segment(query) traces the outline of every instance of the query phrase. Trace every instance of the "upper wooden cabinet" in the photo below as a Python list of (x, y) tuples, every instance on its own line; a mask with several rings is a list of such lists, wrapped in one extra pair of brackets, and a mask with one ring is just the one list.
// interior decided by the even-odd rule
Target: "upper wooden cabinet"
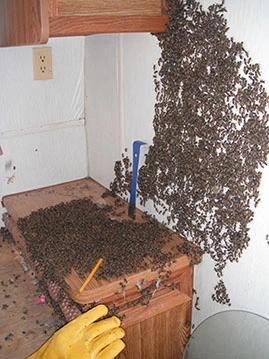
[(26, 45), (46, 43), (49, 37), (90, 35), (100, 33), (129, 32), (164, 32), (167, 21), (167, 17), (165, 11), (164, 0), (0, 0), (0, 46), (11, 46)]

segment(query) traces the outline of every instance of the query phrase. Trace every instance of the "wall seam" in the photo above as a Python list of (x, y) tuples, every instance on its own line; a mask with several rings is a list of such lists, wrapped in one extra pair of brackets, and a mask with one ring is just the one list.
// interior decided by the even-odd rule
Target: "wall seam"
[(85, 119), (83, 118), (79, 118), (81, 119), (77, 119), (69, 121), (58, 122), (42, 125), (44, 126), (35, 127), (31, 127), (23, 129), (9, 130), (5, 130), (0, 132), (0, 140), (16, 137), (33, 134), (53, 131), (74, 127), (84, 127), (85, 125)]
[(90, 166), (89, 161), (90, 163), (89, 152), (89, 139), (87, 126), (88, 116), (86, 108), (87, 89), (86, 82), (87, 84), (86, 73), (86, 50), (85, 52), (86, 44), (86, 37), (84, 37), (83, 46), (83, 71), (84, 77), (83, 75), (84, 81), (83, 85), (84, 87), (84, 99), (83, 103), (84, 107), (84, 115), (85, 119), (84, 126), (85, 142), (86, 150), (85, 148), (86, 156), (85, 154), (86, 160), (86, 167), (87, 177), (90, 177)]
[(118, 48), (118, 73), (119, 93), (119, 111), (120, 131), (120, 146), (119, 150), (120, 150), (119, 157), (120, 159), (121, 153), (125, 147), (125, 138), (124, 117), (124, 100), (123, 93), (124, 89), (123, 80), (123, 35), (121, 34), (119, 35)]

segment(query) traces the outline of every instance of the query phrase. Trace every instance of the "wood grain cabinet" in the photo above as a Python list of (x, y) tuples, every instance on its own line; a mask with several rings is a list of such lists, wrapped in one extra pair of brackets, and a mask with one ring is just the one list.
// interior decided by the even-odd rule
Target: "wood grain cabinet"
[(129, 32), (164, 32), (167, 21), (164, 0), (0, 0), (0, 46), (13, 46), (39, 44), (46, 43), (49, 37), (72, 36), (81, 36), (102, 33)]
[[(36, 275), (40, 279), (50, 295), (53, 304), (60, 308), (67, 321), (71, 320), (81, 313), (81, 307), (94, 302), (107, 304), (110, 308), (117, 307), (117, 313), (122, 319), (122, 325), (126, 332), (125, 342), (127, 347), (117, 359), (181, 359), (184, 348), (190, 335), (191, 327), (192, 295), (194, 264), (198, 264), (202, 260), (201, 254), (193, 244), (189, 244), (191, 250), (186, 254), (186, 242), (174, 232), (171, 240), (165, 240), (162, 251), (173, 254), (173, 262), (169, 266), (169, 276), (160, 278), (160, 272), (153, 268), (149, 261), (147, 267), (120, 277), (112, 277), (106, 280), (100, 280), (93, 278), (84, 292), (80, 294), (79, 289), (84, 281), (74, 270), (64, 276), (65, 286), (42, 277), (40, 264), (31, 257), (24, 237), (17, 223), (19, 218), (26, 217), (33, 211), (54, 206), (60, 203), (85, 198), (89, 198), (100, 207), (105, 205), (113, 207), (113, 221), (134, 221), (128, 217), (128, 204), (119, 198), (107, 193), (106, 189), (92, 179), (88, 178), (17, 194), (10, 195), (3, 198), (3, 204), (7, 211), (4, 217), (6, 227), (12, 235), (17, 245), (17, 250), (21, 251), (26, 262)], [(149, 219), (137, 209), (135, 222), (142, 223)], [(184, 245), (185, 251), (176, 251), (177, 246)], [(149, 297), (144, 298), (146, 293), (151, 293)], [(155, 285), (160, 279), (159, 286)], [(145, 293), (140, 289), (146, 289)]]

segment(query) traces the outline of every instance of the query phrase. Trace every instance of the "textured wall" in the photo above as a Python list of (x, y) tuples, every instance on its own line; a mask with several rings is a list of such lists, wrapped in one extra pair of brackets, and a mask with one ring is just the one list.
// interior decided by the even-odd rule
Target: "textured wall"
[[(119, 95), (120, 99), (121, 121), (113, 123), (113, 139), (106, 148), (99, 146), (96, 140), (95, 151), (105, 156), (108, 148), (116, 153), (115, 147), (120, 145), (122, 152), (125, 147), (131, 148), (132, 141), (136, 139), (142, 139), (151, 144), (152, 139), (152, 122), (154, 111), (155, 96), (152, 78), (152, 68), (159, 56), (159, 49), (155, 38), (147, 34), (119, 35), (118, 43), (112, 46), (118, 46), (121, 55), (116, 58), (118, 65), (118, 70), (111, 81), (120, 83)], [(260, 189), (261, 201), (255, 212), (255, 217), (251, 225), (250, 233), (251, 243), (238, 264), (228, 264), (224, 272), (224, 277), (232, 302), (231, 308), (249, 310), (269, 318), (269, 309), (267, 303), (267, 299), (269, 295), (269, 289), (267, 277), (269, 270), (269, 247), (264, 237), (269, 233), (269, 227), (267, 218), (269, 211), (268, 189), (269, 173), (269, 165), (264, 170)], [(266, 17), (269, 11), (269, 3), (264, 0), (226, 0), (227, 14), (228, 23), (230, 27), (230, 35), (238, 41), (243, 41), (245, 47), (249, 52), (254, 61), (260, 63), (263, 77), (269, 92), (269, 71), (268, 64), (269, 44), (266, 37), (269, 32), (269, 24)], [(197, 267), (195, 288), (198, 290), (200, 311), (194, 310), (193, 315), (194, 324), (197, 325), (206, 318), (214, 313), (228, 309), (228, 307), (220, 305), (210, 300), (217, 280), (211, 260), (205, 256), (203, 263)], [(90, 161), (90, 167), (95, 166), (94, 177), (99, 178), (99, 171), (102, 171), (102, 180), (106, 185), (112, 179), (111, 164), (109, 164), (110, 171), (105, 172), (101, 162), (97, 162), (93, 157)], [(103, 110), (103, 116), (109, 116), (110, 108), (104, 104)], [(98, 63), (98, 54), (93, 53), (92, 61)], [(115, 58), (106, 58), (106, 63), (115, 63)], [(204, 0), (200, 2), (206, 6), (213, 2)], [(113, 158), (107, 158), (106, 165)], [(90, 116), (90, 107), (86, 110)], [(98, 86), (109, 86), (104, 83)], [(117, 136), (118, 142), (114, 142)], [(106, 37), (101, 36), (99, 40)]]
[(52, 48), (54, 80), (34, 81), (32, 66), (32, 47), (27, 47), (0, 49), (0, 143), (4, 153), (0, 158), (0, 195), (41, 187), (82, 177), (87, 176), (86, 143), (84, 121), (84, 38), (67, 38), (50, 40), (49, 44)]

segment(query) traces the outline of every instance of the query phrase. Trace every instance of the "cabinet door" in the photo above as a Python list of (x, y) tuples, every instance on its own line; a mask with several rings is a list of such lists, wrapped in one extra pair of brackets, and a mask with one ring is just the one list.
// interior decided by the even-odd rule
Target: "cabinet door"
[(9, 46), (13, 46), (46, 43), (48, 40), (49, 35), (48, 10), (48, 5), (47, 0), (0, 0), (0, 47)]
[(126, 329), (126, 335), (123, 339), (126, 345), (126, 347), (123, 352), (119, 355), (119, 359), (181, 359), (183, 356), (183, 352), (190, 335), (191, 325), (191, 300), (190, 302), (185, 303), (153, 317), (143, 321)]
[(136, 16), (140, 15), (147, 16), (156, 16), (162, 14), (162, 0), (102, 0), (104, 1), (96, 0), (54, 0), (49, 1), (53, 4), (57, 3), (57, 16), (83, 16), (87, 15), (96, 16)]

